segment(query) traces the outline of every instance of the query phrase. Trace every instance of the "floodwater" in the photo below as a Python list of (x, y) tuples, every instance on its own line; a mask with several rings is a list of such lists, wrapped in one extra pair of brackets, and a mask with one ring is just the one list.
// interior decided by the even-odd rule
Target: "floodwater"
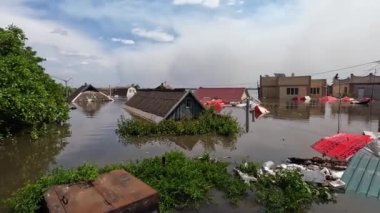
[[(360, 133), (364, 130), (379, 131), (380, 103), (375, 103), (370, 106), (342, 104), (340, 117), (338, 113), (339, 108), (337, 103), (325, 104), (313, 101), (309, 104), (289, 102), (270, 102), (264, 103), (272, 113), (253, 122), (250, 115), (250, 131), (236, 138), (228, 138), (209, 136), (176, 137), (149, 139), (144, 138), (129, 140), (120, 139), (115, 133), (117, 122), (121, 115), (127, 117), (131, 116), (123, 108), (124, 100), (117, 100), (110, 103), (97, 104), (91, 103), (79, 106), (78, 109), (70, 112), (71, 117), (67, 126), (51, 129), (48, 135), (36, 141), (30, 141), (27, 136), (20, 136), (0, 141), (0, 199), (6, 198), (14, 191), (27, 181), (34, 180), (53, 168), (60, 166), (67, 167), (74, 167), (86, 162), (93, 162), (100, 165), (155, 156), (170, 150), (180, 150), (191, 156), (199, 155), (206, 151), (218, 158), (235, 164), (243, 160), (265, 161), (270, 160), (277, 162), (285, 161), (287, 157), (311, 157), (320, 155), (309, 146), (322, 137), (336, 133), (338, 129), (338, 116), (340, 120), (339, 124), (341, 132), (353, 132)], [(337, 204), (314, 205), (309, 212), (368, 212), (380, 209), (380, 201), (376, 199), (370, 199), (355, 195), (339, 194)], [(250, 199), (245, 200), (237, 207), (233, 207), (223, 200), (221, 194), (215, 193), (215, 203), (201, 206), (199, 212), (243, 212), (262, 211), (262, 208), (257, 205)], [(237, 108), (227, 108), (223, 111), (237, 117), (243, 127), (245, 127), (245, 111)]]

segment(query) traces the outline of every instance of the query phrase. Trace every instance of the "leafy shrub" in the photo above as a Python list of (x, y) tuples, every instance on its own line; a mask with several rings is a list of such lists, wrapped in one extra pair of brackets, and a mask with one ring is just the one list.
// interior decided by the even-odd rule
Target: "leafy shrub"
[(75, 169), (71, 169), (65, 170), (61, 168), (55, 169), (48, 175), (42, 177), (34, 183), (30, 183), (16, 192), (11, 198), (6, 201), (6, 202), (13, 212), (33, 212), (39, 210), (43, 196), (43, 192), (53, 185), (71, 183), (81, 181), (92, 181), (100, 174), (117, 169), (124, 169), (137, 177), (157, 190), (160, 194), (160, 211), (165, 212), (175, 209), (180, 209), (192, 207), (197, 207), (201, 202), (210, 201), (210, 190), (215, 189), (224, 192), (226, 197), (233, 203), (245, 196), (249, 190), (255, 190), (256, 194), (256, 200), (265, 207), (267, 212), (304, 212), (308, 210), (313, 202), (320, 203), (333, 202), (335, 198), (329, 188), (310, 184), (302, 181), (301, 174), (296, 171), (281, 171), (276, 173), (276, 175), (262, 175), (258, 176), (259, 167), (257, 163), (249, 162), (244, 163), (238, 168), (242, 171), (251, 175), (256, 175), (258, 181), (250, 186), (246, 184), (227, 171), (228, 163), (217, 161), (210, 158), (209, 154), (205, 154), (198, 158), (192, 159), (185, 156), (182, 152), (172, 151), (160, 156), (139, 161), (108, 165), (102, 168), (89, 164), (85, 164)]
[(240, 127), (238, 121), (232, 117), (227, 115), (222, 115), (214, 114), (212, 110), (206, 110), (199, 118), (195, 119), (184, 119), (177, 121), (171, 120), (164, 120), (157, 124), (143, 120), (131, 119), (126, 119), (122, 116), (118, 121), (118, 126), (117, 133), (123, 137), (132, 136), (148, 136), (189, 135), (198, 135), (211, 133), (220, 135), (225, 136), (233, 136), (237, 135), (240, 131)]
[(46, 128), (46, 124), (55, 123), (60, 123), (68, 119), (68, 107), (66, 103), (63, 86), (56, 83), (45, 73), (43, 67), (39, 64), (44, 60), (37, 56), (35, 51), (25, 45), (26, 38), (22, 30), (12, 25), (4, 29), (0, 27), (0, 135), (6, 136), (17, 132), (21, 130), (31, 129), (33, 139), (38, 137), (39, 130)]
[(253, 185), (256, 192), (256, 200), (261, 204), (265, 206), (267, 212), (306, 212), (314, 202), (319, 203), (326, 203), (331, 201), (335, 202), (335, 198), (331, 189), (326, 187), (314, 185), (303, 181), (300, 173), (296, 171), (283, 170), (276, 173), (276, 175), (264, 175), (259, 177), (257, 182)]
[[(169, 152), (160, 157), (156, 157), (139, 161), (120, 164), (112, 164), (99, 169), (92, 165), (86, 164), (76, 169), (71, 169), (67, 170), (59, 169), (54, 170), (51, 174), (43, 177), (34, 183), (30, 183), (15, 193), (13, 197), (6, 202), (14, 212), (32, 212), (39, 209), (43, 196), (43, 192), (52, 185), (70, 183), (80, 181), (85, 181), (94, 180), (99, 174), (111, 171), (115, 169), (123, 169), (128, 171), (160, 192), (160, 210), (164, 212), (173, 209), (181, 209), (187, 207), (196, 207), (199, 203), (210, 199), (209, 195), (210, 189), (217, 189), (225, 192), (227, 198), (234, 202), (247, 193), (247, 185), (227, 172), (227, 163), (213, 161), (208, 158), (196, 159), (187, 158), (183, 153), (174, 151), (175, 152)], [(165, 163), (163, 164), (162, 158), (165, 158)]]

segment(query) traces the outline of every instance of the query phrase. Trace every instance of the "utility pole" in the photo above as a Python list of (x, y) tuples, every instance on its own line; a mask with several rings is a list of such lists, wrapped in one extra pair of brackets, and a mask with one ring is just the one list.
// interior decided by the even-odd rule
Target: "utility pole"
[(67, 78), (69, 79), (64, 79), (54, 76), (50, 76), (52, 77), (59, 80), (63, 81), (65, 84), (65, 91), (66, 99), (69, 95), (68, 86), (68, 82), (73, 79), (72, 78), (72, 77)]
[(246, 131), (248, 134), (249, 130), (249, 116), (250, 104), (250, 100), (248, 96), (246, 99)]
[(374, 89), (376, 74), (377, 70), (376, 69), (377, 65), (376, 64), (374, 74), (371, 75), (371, 81), (372, 85), (371, 94), (371, 103), (373, 101)]
[(337, 73), (334, 78), (338, 83), (338, 93), (339, 97), (338, 112), (338, 128), (337, 133), (340, 133), (340, 122), (341, 106), (341, 98), (340, 83), (338, 73)]

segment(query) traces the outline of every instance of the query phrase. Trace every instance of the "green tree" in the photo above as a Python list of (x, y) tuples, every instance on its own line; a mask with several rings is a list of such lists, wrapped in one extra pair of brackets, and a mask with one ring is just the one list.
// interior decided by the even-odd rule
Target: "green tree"
[(36, 52), (25, 44), (27, 38), (21, 29), (13, 25), (4, 28), (0, 28), (0, 136), (9, 135), (25, 129), (31, 129), (34, 137), (36, 136), (36, 131), (46, 127), (47, 124), (56, 123), (61, 123), (68, 119), (68, 108), (65, 99), (64, 89), (62, 85), (56, 83), (49, 75), (44, 72), (44, 68), (40, 64), (44, 59), (37, 56)]

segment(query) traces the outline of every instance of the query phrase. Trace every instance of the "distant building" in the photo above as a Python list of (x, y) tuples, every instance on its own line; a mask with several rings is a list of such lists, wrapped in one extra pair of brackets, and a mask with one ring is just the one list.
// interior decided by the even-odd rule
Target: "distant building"
[(117, 87), (100, 88), (97, 89), (108, 96), (117, 97), (125, 98), (127, 97), (128, 89), (131, 87), (127, 86), (115, 86)]
[(158, 123), (166, 119), (172, 119), (179, 120), (185, 118), (195, 118), (199, 116), (204, 109), (203, 105), (202, 105), (192, 93), (183, 89), (142, 89), (137, 92), (131, 99), (126, 102), (126, 110), (132, 114), (145, 119)]
[(358, 98), (369, 97), (373, 96), (376, 99), (380, 99), (380, 76), (376, 76), (371, 73), (372, 74), (370, 74), (366, 76), (356, 76), (352, 74), (351, 75), (351, 76), (345, 79), (334, 79), (333, 81), (332, 92), (333, 96), (338, 97), (339, 95), (344, 96), (350, 96)]
[(311, 79), (311, 76), (294, 76), (292, 73), (292, 76), (285, 76), (285, 74), (276, 74), (273, 76), (260, 76), (260, 90), (259, 94), (260, 98), (265, 99), (290, 99), (296, 96), (308, 96), (317, 98), (326, 95), (326, 88), (327, 84), (325, 79)]
[(228, 104), (233, 103), (239, 103), (246, 99), (249, 95), (249, 94), (246, 88), (242, 87), (227, 87), (213, 88), (209, 88), (199, 87), (194, 93), (197, 98), (203, 103), (210, 100), (215, 99), (221, 99), (226, 103)]
[(113, 99), (108, 96), (107, 95), (100, 91), (90, 84), (85, 83), (85, 84), (80, 87), (71, 94), (68, 98), (68, 100), (70, 103), (75, 102), (97, 102), (108, 101), (112, 101)]

